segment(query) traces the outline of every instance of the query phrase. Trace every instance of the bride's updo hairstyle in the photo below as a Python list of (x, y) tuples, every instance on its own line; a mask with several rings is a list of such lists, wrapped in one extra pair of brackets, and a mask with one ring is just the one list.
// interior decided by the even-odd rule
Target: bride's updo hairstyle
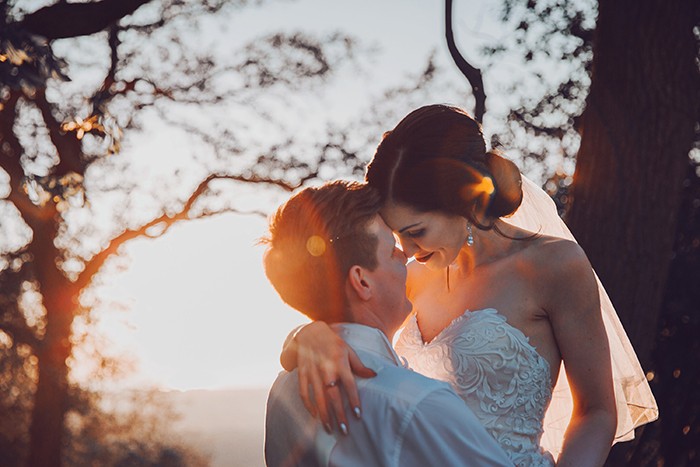
[(481, 229), (490, 229), (497, 218), (510, 215), (518, 208), (522, 200), (521, 176), (517, 166), (494, 151), (487, 152), (480, 124), (464, 111), (456, 107), (438, 104), (425, 106), (411, 112), (391, 131), (386, 133), (367, 169), (366, 181), (380, 193), (384, 202), (400, 203), (422, 212), (435, 211), (464, 217)]

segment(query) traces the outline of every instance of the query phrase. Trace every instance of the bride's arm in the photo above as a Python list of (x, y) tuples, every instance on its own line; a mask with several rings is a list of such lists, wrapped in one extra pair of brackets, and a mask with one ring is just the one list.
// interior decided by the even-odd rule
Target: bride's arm
[(547, 251), (549, 258), (558, 258), (546, 269), (548, 288), (546, 309), (564, 362), (574, 401), (573, 415), (566, 431), (561, 453), (557, 462), (557, 466), (602, 466), (607, 458), (615, 434), (617, 418), (609, 346), (600, 310), (597, 284), (591, 266), (581, 248), (573, 242), (563, 241), (550, 246), (553, 251)]
[[(374, 371), (364, 366), (355, 352), (324, 322), (316, 321), (293, 330), (286, 340), (280, 359), (282, 366), (289, 371), (298, 368), (299, 392), (307, 410), (314, 416), (318, 415), (327, 431), (332, 431), (331, 421), (334, 416), (341, 431), (349, 426), (343, 406), (343, 393), (347, 399), (354, 416), (360, 419), (361, 405), (353, 374), (366, 378), (376, 376)], [(327, 383), (333, 381), (338, 383), (328, 388)]]

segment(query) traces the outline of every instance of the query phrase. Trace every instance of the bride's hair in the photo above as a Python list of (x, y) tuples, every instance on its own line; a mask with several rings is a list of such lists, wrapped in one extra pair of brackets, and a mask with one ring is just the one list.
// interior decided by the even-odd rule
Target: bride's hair
[(522, 202), (521, 176), (515, 165), (495, 151), (487, 151), (480, 124), (464, 111), (456, 107), (436, 104), (422, 107), (410, 113), (391, 131), (386, 133), (367, 169), (366, 181), (380, 192), (383, 200), (401, 203), (420, 211), (436, 211), (464, 217), (481, 228), (490, 228), (496, 218), (511, 215)]
[(366, 229), (377, 214), (381, 205), (378, 192), (365, 184), (355, 182), (335, 181), (319, 187), (308, 187), (296, 194), (277, 210), (271, 219), (268, 237), (261, 240), (269, 246), (263, 260), (266, 275), (285, 302), (312, 319), (335, 322), (347, 320), (347, 300), (344, 286), (347, 273), (354, 264), (374, 271), (378, 264), (376, 254), (378, 238)]

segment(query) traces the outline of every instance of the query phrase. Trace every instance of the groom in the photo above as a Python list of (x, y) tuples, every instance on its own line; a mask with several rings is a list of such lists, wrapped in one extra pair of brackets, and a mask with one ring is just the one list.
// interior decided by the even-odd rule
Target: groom
[[(347, 182), (331, 182), (319, 188), (307, 188), (291, 198), (273, 217), (264, 262), (266, 274), (284, 301), (312, 319), (333, 323), (334, 330), (358, 355), (364, 364), (377, 372), (377, 377), (357, 381), (363, 408), (362, 419), (340, 424), (342, 433), (331, 434), (305, 408), (299, 395), (297, 370), (281, 373), (270, 390), (266, 414), (265, 457), (268, 466), (427, 466), (499, 466), (512, 465), (502, 450), (448, 384), (424, 377), (404, 367), (389, 343), (412, 309), (405, 292), (406, 257), (395, 245), (393, 234), (379, 216), (379, 196), (366, 185)], [(326, 382), (327, 390), (337, 390), (336, 382)]]

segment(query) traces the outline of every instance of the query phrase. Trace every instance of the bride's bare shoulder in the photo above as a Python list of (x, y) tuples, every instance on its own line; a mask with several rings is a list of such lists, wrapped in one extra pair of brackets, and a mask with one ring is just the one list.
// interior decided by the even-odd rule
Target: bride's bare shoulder
[(590, 270), (591, 266), (583, 250), (577, 242), (571, 240), (542, 235), (529, 240), (524, 240), (529, 243), (522, 251), (521, 259), (526, 267), (531, 270), (537, 271), (541, 275), (563, 275), (567, 277)]
[(589, 289), (593, 290), (595, 283), (592, 267), (585, 253), (578, 243), (570, 240), (553, 237), (543, 236), (534, 240), (532, 245), (527, 252), (528, 263), (540, 278), (554, 290), (558, 293), (568, 293), (573, 289)]

